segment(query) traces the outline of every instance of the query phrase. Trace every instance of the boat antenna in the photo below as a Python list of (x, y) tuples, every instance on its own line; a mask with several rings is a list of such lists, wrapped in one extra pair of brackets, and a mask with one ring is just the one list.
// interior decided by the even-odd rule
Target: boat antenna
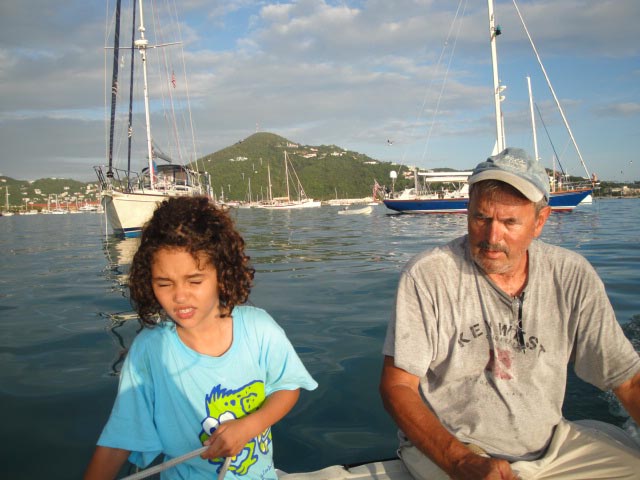
[(525, 32), (528, 38), (546, 81), (549, 88), (553, 96), (555, 102), (558, 108), (566, 128), (582, 165), (587, 175), (587, 179), (592, 177), (586, 166), (579, 148), (576, 142), (563, 110), (551, 83), (537, 50), (515, 0), (512, 0), (517, 13), (522, 24)]
[(112, 169), (113, 161), (113, 150), (114, 136), (115, 120), (117, 93), (118, 89), (119, 47), (120, 21), (121, 0), (117, 0), (116, 5), (116, 12), (114, 38), (114, 51), (112, 76), (111, 99), (110, 128), (109, 139), (108, 164), (107, 177), (112, 179), (114, 175)]

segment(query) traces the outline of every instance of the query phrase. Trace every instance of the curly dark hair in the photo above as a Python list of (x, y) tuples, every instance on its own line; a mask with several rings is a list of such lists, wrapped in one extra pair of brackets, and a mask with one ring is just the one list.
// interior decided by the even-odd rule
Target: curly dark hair
[(156, 298), (152, 290), (151, 268), (156, 252), (163, 248), (177, 248), (184, 249), (192, 255), (197, 262), (203, 253), (217, 272), (221, 315), (230, 316), (235, 306), (246, 302), (251, 291), (255, 270), (249, 263), (250, 257), (244, 253), (245, 243), (228, 214), (205, 197), (173, 197), (159, 204), (151, 219), (143, 226), (140, 245), (133, 258), (130, 270), (129, 285), (131, 301), (144, 327), (156, 325), (158, 316), (166, 316)]

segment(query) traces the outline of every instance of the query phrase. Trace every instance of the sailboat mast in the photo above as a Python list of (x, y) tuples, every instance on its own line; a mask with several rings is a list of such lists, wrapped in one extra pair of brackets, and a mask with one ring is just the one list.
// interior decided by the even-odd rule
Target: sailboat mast
[(113, 172), (112, 168), (113, 164), (113, 147), (114, 139), (115, 119), (117, 95), (118, 90), (119, 48), (120, 20), (121, 0), (117, 0), (116, 5), (115, 30), (114, 33), (114, 50), (112, 75), (111, 98), (110, 127), (109, 136), (108, 163), (107, 178), (113, 178)]
[(529, 95), (530, 110), (534, 149), (534, 157), (536, 161), (539, 161), (538, 147), (537, 140), (536, 126), (535, 121), (534, 108), (530, 77), (527, 76), (528, 91)]
[(288, 169), (288, 162), (287, 153), (285, 150), (284, 154), (285, 162), (285, 173), (286, 183), (287, 197), (287, 201), (291, 201), (290, 196), (289, 178)]
[(146, 59), (147, 61), (146, 50), (148, 45), (148, 41), (145, 37), (145, 32), (142, 0), (140, 0), (139, 4), (140, 24), (139, 28), (140, 38), (134, 42), (141, 55), (143, 75), (143, 83), (144, 99), (147, 145), (148, 163), (150, 179), (150, 188), (154, 189), (155, 178), (153, 166), (153, 154), (151, 132), (150, 119), (149, 98), (148, 87), (147, 66)]
[(496, 132), (496, 153), (503, 151), (506, 145), (506, 143), (501, 105), (502, 98), (501, 94), (505, 87), (500, 87), (497, 58), (496, 37), (501, 33), (499, 28), (496, 29), (495, 21), (493, 0), (488, 0), (489, 27), (492, 62), (494, 93)]

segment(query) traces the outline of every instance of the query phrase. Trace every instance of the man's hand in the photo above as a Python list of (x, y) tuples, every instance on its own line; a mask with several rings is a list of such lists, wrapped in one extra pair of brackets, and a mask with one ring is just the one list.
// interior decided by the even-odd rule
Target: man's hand
[(458, 480), (517, 480), (519, 479), (512, 470), (509, 463), (505, 460), (485, 457), (471, 453), (463, 457), (454, 464), (453, 471), (450, 472), (451, 478)]

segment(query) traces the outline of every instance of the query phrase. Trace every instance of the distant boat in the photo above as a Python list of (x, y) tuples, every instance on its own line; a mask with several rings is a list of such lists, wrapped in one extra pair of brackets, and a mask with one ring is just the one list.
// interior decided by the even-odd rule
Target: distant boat
[[(453, 172), (416, 172), (414, 174), (415, 188), (405, 189), (397, 197), (383, 200), (386, 207), (402, 213), (465, 213), (468, 205), (468, 178), (473, 172), (469, 171)], [(439, 184), (440, 188), (433, 191), (428, 185)]]
[(15, 214), (9, 210), (9, 193), (8, 186), (6, 186), (5, 189), (6, 191), (5, 210), (1, 212), (2, 216), (12, 216)]
[(98, 206), (87, 203), (86, 203), (85, 204), (79, 207), (78, 206), (78, 211), (83, 212), (97, 212), (98, 210)]
[[(129, 236), (137, 235), (156, 207), (163, 200), (173, 196), (183, 196), (210, 195), (210, 184), (208, 174), (194, 170), (190, 167), (174, 163), (172, 159), (157, 147), (151, 133), (151, 114), (149, 97), (148, 74), (148, 59), (147, 50), (178, 44), (178, 42), (149, 45), (149, 41), (145, 36), (146, 32), (143, 13), (143, 2), (139, 1), (139, 22), (137, 30), (139, 38), (132, 38), (130, 71), (128, 126), (123, 130), (127, 140), (122, 140), (122, 144), (128, 144), (127, 161), (127, 169), (114, 168), (114, 141), (116, 134), (116, 108), (119, 84), (118, 76), (120, 59), (119, 31), (120, 3), (117, 3), (116, 22), (114, 30), (113, 65), (111, 88), (111, 109), (108, 146), (108, 165), (94, 167), (99, 182), (102, 205), (114, 233)], [(137, 131), (133, 127), (133, 106), (134, 50), (139, 50), (142, 73), (145, 121), (145, 151), (148, 165), (140, 171), (134, 171), (131, 166), (132, 141)], [(173, 70), (165, 88), (171, 89), (168, 95), (171, 111), (166, 117), (173, 118), (176, 79)], [(176, 151), (181, 152), (184, 148), (176, 138)], [(136, 20), (136, 2), (133, 2), (132, 20)], [(157, 164), (156, 160), (163, 160), (168, 164)], [(154, 12), (154, 24), (158, 20)]]
[(338, 211), (338, 214), (343, 215), (367, 215), (372, 213), (373, 209), (373, 207), (369, 205), (366, 206), (361, 208), (354, 209), (350, 208), (346, 208)]
[[(272, 195), (272, 187), (269, 166), (268, 169), (269, 195), (269, 200), (256, 206), (259, 208), (277, 210), (311, 208), (316, 208), (321, 206), (321, 202), (308, 198), (296, 173), (288, 158), (286, 149), (284, 155), (285, 178), (286, 184), (286, 197), (278, 197), (274, 198)], [(294, 185), (297, 192), (297, 199), (292, 199), (290, 189), (290, 174), (295, 180)]]
[[(417, 171), (416, 174), (416, 187), (413, 193), (405, 192), (398, 198), (383, 199), (383, 202), (387, 208), (402, 213), (466, 213), (468, 205), (468, 186), (467, 179), (471, 172), (465, 172), (468, 177), (459, 180), (460, 186), (452, 192), (443, 196), (439, 193), (425, 193), (425, 189), (419, 187)], [(503, 116), (501, 108), (502, 93), (506, 87), (499, 84), (498, 67), (496, 45), (496, 37), (501, 34), (500, 27), (495, 25), (493, 1), (488, 0), (490, 40), (494, 86), (495, 119), (496, 125), (496, 144), (493, 154), (499, 153), (506, 147), (505, 142)], [(571, 211), (593, 192), (593, 183), (587, 180), (585, 185), (574, 186), (566, 185), (562, 188), (552, 182), (549, 204), (553, 211)], [(574, 139), (560, 105), (556, 98), (556, 103), (562, 114), (563, 120), (572, 140)], [(552, 88), (543, 66), (540, 62), (546, 81), (553, 93)], [(574, 145), (584, 167), (584, 163), (574, 140)], [(531, 40), (531, 44), (535, 52), (535, 47)], [(524, 26), (524, 20), (520, 17), (522, 21)]]

